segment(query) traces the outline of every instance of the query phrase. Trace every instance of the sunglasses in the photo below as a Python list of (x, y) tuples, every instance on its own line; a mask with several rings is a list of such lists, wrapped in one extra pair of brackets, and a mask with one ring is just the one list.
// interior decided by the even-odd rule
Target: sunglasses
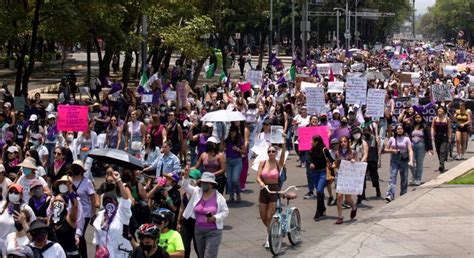
[(118, 120), (114, 119), (111, 119), (111, 122), (116, 122)]
[(6, 152), (9, 154), (15, 154), (15, 152)]
[(168, 117), (174, 117), (174, 114), (169, 114)]
[(54, 154), (59, 156), (63, 154), (60, 152), (55, 152)]
[(276, 150), (270, 150), (268, 151), (266, 152), (268, 153), (276, 153)]

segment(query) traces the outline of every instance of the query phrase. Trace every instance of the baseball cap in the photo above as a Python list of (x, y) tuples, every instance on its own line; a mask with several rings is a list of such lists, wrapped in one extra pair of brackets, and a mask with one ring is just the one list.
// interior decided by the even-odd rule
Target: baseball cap
[(38, 119), (37, 115), (34, 114), (30, 116), (29, 121), (32, 121), (33, 122), (37, 120)]
[(217, 144), (220, 142), (216, 137), (212, 136), (208, 138), (207, 141), (207, 142), (211, 142)]

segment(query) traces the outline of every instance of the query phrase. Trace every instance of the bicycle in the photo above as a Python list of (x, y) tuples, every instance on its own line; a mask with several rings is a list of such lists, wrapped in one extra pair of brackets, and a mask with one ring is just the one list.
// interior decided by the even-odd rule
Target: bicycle
[[(300, 232), (301, 230), (301, 219), (299, 210), (295, 207), (289, 207), (289, 203), (291, 199), (295, 199), (297, 196), (295, 192), (287, 192), (293, 188), (297, 190), (295, 185), (287, 187), (284, 191), (270, 191), (268, 186), (263, 187), (271, 194), (276, 194), (277, 196), (276, 210), (268, 229), (268, 240), (270, 248), (271, 253), (275, 256), (279, 254), (281, 250), (282, 238), (286, 235), (288, 235), (289, 242), (293, 245), (298, 244), (301, 240)], [(287, 203), (284, 207), (281, 203), (281, 196), (287, 199)]]

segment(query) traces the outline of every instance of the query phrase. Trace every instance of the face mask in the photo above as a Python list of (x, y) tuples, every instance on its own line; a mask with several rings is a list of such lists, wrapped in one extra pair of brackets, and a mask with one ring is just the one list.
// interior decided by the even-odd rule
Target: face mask
[(125, 174), (124, 173), (121, 177), (122, 181), (126, 183), (130, 182), (132, 178), (131, 175)]
[(201, 184), (201, 188), (203, 191), (204, 192), (209, 192), (211, 189), (210, 184)]
[(341, 121), (341, 124), (342, 126), (346, 126), (348, 122), (346, 121)]
[(154, 247), (151, 245), (146, 245), (142, 243), (140, 243), (140, 247), (141, 247), (143, 251), (148, 252)]
[(32, 145), (35, 147), (39, 146), (39, 141), (32, 141)]
[(42, 233), (37, 233), (32, 235), (32, 238), (33, 242), (41, 242), (45, 241), (47, 237), (47, 233), (45, 232), (40, 232)]
[(74, 136), (72, 135), (67, 135), (66, 140), (66, 141), (71, 142), (74, 140)]
[(68, 186), (65, 184), (60, 184), (58, 187), (59, 192), (64, 194), (65, 193), (68, 191)]
[(114, 183), (110, 183), (106, 182), (105, 185), (105, 192), (107, 192), (115, 190), (115, 185)]
[(144, 121), (145, 124), (149, 124), (150, 123), (150, 119), (149, 118), (145, 118)]
[(355, 134), (353, 136), (355, 140), (359, 140), (361, 138), (361, 134), (359, 133)]
[(164, 112), (166, 109), (166, 107), (160, 107), (160, 111)]
[(43, 195), (43, 191), (42, 187), (36, 187), (33, 191), (33, 195), (38, 198), (39, 198)]
[(20, 200), (20, 195), (15, 193), (9, 193), (8, 197), (9, 201), (15, 204), (18, 204)]
[(25, 176), (29, 176), (32, 172), (32, 169), (23, 167), (23, 173)]

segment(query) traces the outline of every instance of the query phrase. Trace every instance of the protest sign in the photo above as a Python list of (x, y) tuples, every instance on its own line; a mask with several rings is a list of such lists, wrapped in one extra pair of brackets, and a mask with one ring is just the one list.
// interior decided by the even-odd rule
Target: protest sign
[(251, 90), (251, 82), (247, 82), (243, 83), (239, 83), (238, 85), (242, 93), (244, 93), (250, 90)]
[(248, 70), (246, 76), (246, 80), (250, 82), (253, 85), (262, 85), (262, 79), (263, 71), (253, 70)]
[(363, 72), (365, 71), (365, 67), (364, 63), (356, 63), (352, 65), (351, 66), (351, 70), (354, 72)]
[(450, 76), (452, 77), (457, 73), (458, 69), (457, 71), (457, 66), (446, 65), (445, 67), (444, 65), (443, 71), (443, 75), (446, 76)]
[(431, 107), (424, 108), (421, 114), (423, 117), (426, 123), (429, 123), (427, 124), (431, 125), (432, 121), (437, 114), (436, 107), (433, 105), (429, 106)]
[(377, 118), (384, 117), (384, 111), (386, 90), (374, 89), (370, 89), (368, 90), (367, 99), (370, 101), (367, 101), (367, 107), (365, 115), (373, 118)]
[(300, 89), (302, 92), (306, 92), (306, 88), (311, 87), (318, 87), (318, 84), (314, 83), (306, 82), (307, 81), (302, 81), (301, 84)]
[(72, 131), (76, 132), (83, 131), (88, 131), (88, 106), (66, 105), (58, 105), (58, 111), (57, 126), (58, 130), (63, 131)]
[(395, 116), (394, 118), (398, 117), (398, 116), (405, 107), (408, 104), (406, 103), (411, 103), (411, 98), (409, 97), (400, 97), (398, 98), (394, 98), (394, 102), (395, 106), (394, 108), (394, 112), (393, 112)]
[(333, 72), (333, 74), (338, 75), (342, 75), (343, 73), (343, 64), (341, 63), (330, 63), (330, 68), (332, 68)]
[(325, 145), (325, 146), (329, 146), (328, 126), (317, 126), (315, 127), (301, 127), (297, 129), (298, 135), (298, 150), (301, 151), (306, 151), (311, 149), (312, 147), (312, 137), (316, 135), (318, 135), (322, 138)]
[(358, 195), (362, 194), (363, 190), (363, 186), (365, 179), (365, 175), (367, 167), (367, 163), (363, 162), (353, 162), (342, 160), (339, 168), (338, 173), (336, 191), (337, 193), (353, 195)]
[(344, 90), (344, 82), (336, 81), (332, 81), (334, 82), (328, 82), (328, 93), (342, 93)]
[(312, 82), (314, 79), (311, 77), (307, 75), (305, 75), (297, 74), (296, 78), (296, 82), (295, 84), (296, 88), (301, 87), (301, 83), (304, 82)]
[(152, 103), (153, 98), (153, 94), (143, 94), (141, 98), (142, 98), (142, 103)]
[(324, 88), (320, 87), (307, 87), (306, 90), (306, 100), (307, 110), (308, 114), (312, 115), (313, 114), (318, 114), (322, 113), (325, 109), (326, 107), (324, 91)]
[(270, 145), (270, 144), (267, 140), (263, 139), (256, 139), (254, 144), (252, 148), (251, 149), (252, 152), (257, 155), (263, 155), (267, 153), (268, 148)]
[(362, 105), (366, 104), (367, 85), (367, 81), (366, 77), (347, 77), (346, 101), (347, 104), (358, 104)]
[(411, 74), (409, 73), (404, 73), (400, 74), (400, 81), (403, 83), (410, 83), (411, 81)]
[(453, 97), (450, 90), (450, 86), (446, 84), (433, 84), (431, 88), (432, 99), (434, 102), (443, 101), (449, 101), (453, 100)]
[(330, 72), (330, 67), (329, 63), (324, 63), (320, 64), (316, 64), (318, 73), (324, 75), (328, 75)]
[(14, 106), (15, 110), (23, 112), (25, 111), (25, 103), (26, 105), (25, 98), (23, 96), (17, 97), (19, 96), (15, 96), (14, 99), (13, 104), (13, 108)]
[(175, 101), (177, 97), (177, 92), (172, 90), (168, 90), (167, 92), (166, 90), (166, 99), (168, 100)]
[(394, 70), (399, 70), (401, 67), (401, 60), (399, 59), (391, 59), (390, 64), (389, 62), (390, 67)]
[(271, 143), (278, 144), (283, 144), (285, 140), (283, 137), (283, 127), (281, 126), (271, 126), (271, 134), (270, 139)]

